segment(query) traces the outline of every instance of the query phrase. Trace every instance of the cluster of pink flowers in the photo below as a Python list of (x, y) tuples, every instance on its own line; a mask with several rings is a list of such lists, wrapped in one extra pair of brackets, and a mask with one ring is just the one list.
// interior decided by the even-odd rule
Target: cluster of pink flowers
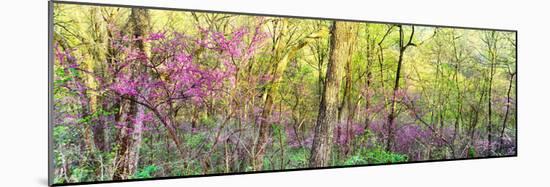
[[(148, 110), (132, 117), (135, 123), (142, 123), (158, 119), (166, 123), (171, 123), (168, 116), (174, 112), (172, 106), (176, 104), (181, 105), (190, 104), (201, 105), (209, 98), (220, 94), (227, 83), (234, 84), (235, 68), (235, 60), (246, 61), (248, 57), (252, 55), (263, 39), (261, 31), (248, 36), (248, 29), (240, 28), (229, 34), (201, 29), (203, 36), (192, 36), (181, 33), (154, 32), (142, 37), (122, 36), (115, 26), (108, 27), (114, 34), (110, 41), (112, 53), (117, 55), (112, 60), (104, 63), (105, 71), (100, 74), (96, 72), (88, 72), (80, 67), (80, 62), (72, 55), (72, 51), (62, 51), (58, 47), (55, 54), (58, 65), (72, 77), (81, 78), (85, 75), (94, 77), (97, 84), (96, 91), (100, 93), (105, 93), (114, 100), (128, 99), (144, 106)], [(86, 84), (81, 81), (73, 81), (59, 86), (65, 86), (75, 91), (81, 96), (80, 100), (86, 99)], [(149, 54), (137, 47), (138, 41), (151, 48)], [(246, 42), (246, 38), (250, 38), (252, 41)], [(203, 51), (203, 55), (196, 52)], [(117, 125), (125, 125), (113, 123)]]

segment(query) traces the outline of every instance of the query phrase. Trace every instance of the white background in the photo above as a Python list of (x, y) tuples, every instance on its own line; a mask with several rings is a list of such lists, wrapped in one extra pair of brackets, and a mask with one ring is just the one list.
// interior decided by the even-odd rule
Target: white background
[[(307, 1), (303, 0), (165, 0), (147, 1), (125, 0), (112, 0), (111, 3), (242, 12), (353, 19), (461, 26), (512, 29), (519, 31), (518, 45), (519, 53), (519, 94), (519, 156), (515, 158), (492, 159), (353, 168), (229, 176), (93, 185), (98, 186), (254, 186), (363, 186), (510, 186), (550, 186), (548, 180), (549, 176), (550, 142), (547, 135), (550, 131), (548, 120), (550, 116), (549, 87), (550, 62), (547, 58), (550, 52), (549, 5), (543, 4), (545, 0), (531, 1), (525, 0), (516, 2), (501, 0), (458, 0), (445, 2), (438, 0), (428, 1), (414, 0), (378, 0), (374, 1), (328, 0)], [(1, 2), (0, 10), (0, 186), (47, 186), (47, 0), (10, 0)], [(107, 2), (98, 0), (89, 0), (93, 2)]]

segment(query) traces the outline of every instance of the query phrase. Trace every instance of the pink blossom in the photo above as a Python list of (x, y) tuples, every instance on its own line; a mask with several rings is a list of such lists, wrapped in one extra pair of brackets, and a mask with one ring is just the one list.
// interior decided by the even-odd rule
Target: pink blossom
[(149, 36), (148, 40), (153, 41), (163, 39), (165, 38), (165, 34), (161, 32), (156, 32), (158, 33), (153, 33), (149, 34)]

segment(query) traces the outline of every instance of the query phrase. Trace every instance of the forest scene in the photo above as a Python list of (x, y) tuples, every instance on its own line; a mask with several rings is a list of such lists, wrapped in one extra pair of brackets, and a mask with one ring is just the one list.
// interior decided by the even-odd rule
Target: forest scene
[(398, 24), (248, 15), (54, 3), (53, 16), (53, 91), (52, 158), (54, 184), (235, 173), (343, 166), (356, 166), (427, 161), (508, 156), (516, 155), (517, 106), (516, 101), (516, 32)]

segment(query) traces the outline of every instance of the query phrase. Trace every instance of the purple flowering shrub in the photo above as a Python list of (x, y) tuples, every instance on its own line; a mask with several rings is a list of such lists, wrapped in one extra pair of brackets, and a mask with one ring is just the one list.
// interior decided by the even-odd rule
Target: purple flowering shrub
[[(199, 28), (201, 35), (194, 36), (176, 32), (153, 32), (137, 38), (123, 35), (114, 27), (108, 27), (113, 34), (109, 44), (111, 56), (108, 61), (99, 63), (100, 70), (90, 68), (83, 51), (76, 49), (65, 49), (59, 44), (55, 49), (55, 68), (54, 93), (57, 98), (55, 102), (54, 123), (58, 126), (70, 125), (85, 126), (93, 125), (93, 129), (105, 127), (94, 125), (99, 123), (123, 130), (131, 134), (145, 131), (159, 134), (180, 132), (188, 134), (181, 146), (196, 149), (189, 155), (195, 155), (215, 157), (215, 155), (200, 155), (201, 151), (209, 150), (213, 146), (217, 148), (231, 142), (239, 148), (240, 154), (244, 154), (249, 137), (236, 138), (235, 133), (222, 128), (222, 133), (217, 134), (203, 126), (194, 127), (187, 121), (176, 117), (179, 110), (186, 107), (200, 108), (221, 97), (236, 85), (237, 67), (248, 63), (267, 35), (257, 28), (251, 32), (246, 28), (239, 28), (228, 34)], [(135, 116), (127, 116), (129, 120), (118, 120), (118, 103), (126, 100), (145, 108), (138, 111)], [(97, 95), (110, 103), (104, 103), (102, 107), (92, 113), (92, 95)], [(220, 127), (220, 122), (211, 122), (210, 126)], [(134, 44), (141, 43), (147, 48), (143, 50)], [(213, 121), (224, 121), (220, 117), (212, 116)], [(59, 132), (66, 130), (60, 127)], [(172, 137), (174, 143), (177, 137)]]
[[(171, 118), (175, 109), (171, 106), (192, 104), (196, 106), (203, 105), (208, 99), (215, 98), (234, 82), (236, 65), (232, 62), (236, 60), (247, 61), (266, 36), (262, 32), (253, 35), (250, 43), (243, 43), (244, 35), (248, 33), (247, 29), (243, 28), (237, 30), (227, 36), (219, 32), (214, 32), (199, 28), (204, 37), (196, 37), (180, 33), (154, 32), (145, 37), (135, 38), (121, 35), (117, 30), (111, 45), (117, 57), (112, 63), (106, 63), (105, 72), (93, 72), (85, 68), (82, 62), (78, 61), (71, 50), (67, 49), (63, 51), (57, 46), (55, 53), (58, 65), (56, 71), (66, 76), (57, 76), (55, 88), (62, 87), (67, 88), (78, 97), (74, 102), (81, 102), (83, 106), (88, 106), (88, 92), (102, 93), (114, 100), (130, 100), (146, 107), (148, 110), (132, 119), (134, 123), (154, 120), (153, 115), (158, 120), (166, 125), (174, 125)], [(142, 42), (150, 47), (150, 55), (134, 46), (134, 42)], [(95, 84), (95, 88), (87, 88), (85, 78), (91, 76)], [(126, 124), (115, 124), (120, 127)], [(76, 119), (84, 116), (75, 116)], [(206, 50), (201, 54), (197, 52)]]

